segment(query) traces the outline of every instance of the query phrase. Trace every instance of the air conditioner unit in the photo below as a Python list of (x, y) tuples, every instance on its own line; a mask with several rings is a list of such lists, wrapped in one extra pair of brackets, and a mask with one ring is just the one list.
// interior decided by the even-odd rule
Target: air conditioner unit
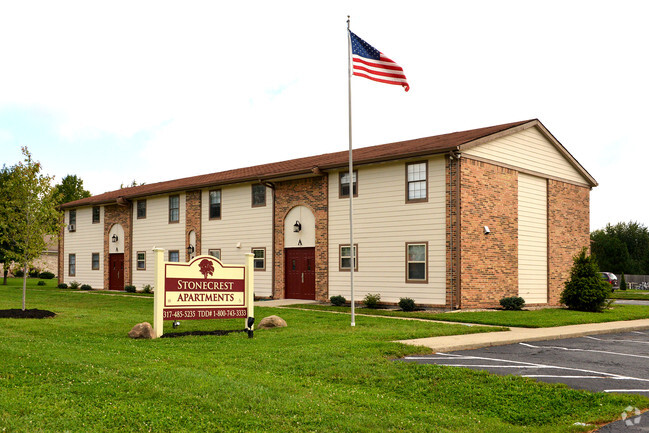
[(68, 225), (68, 230), (69, 232), (73, 232), (76, 231), (76, 226), (75, 224), (72, 224)]

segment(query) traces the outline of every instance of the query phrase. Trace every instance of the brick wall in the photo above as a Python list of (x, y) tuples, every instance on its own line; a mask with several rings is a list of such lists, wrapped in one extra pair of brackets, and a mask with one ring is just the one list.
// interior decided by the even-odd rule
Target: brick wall
[(573, 257), (584, 247), (589, 247), (590, 243), (589, 220), (589, 202), (590, 188), (582, 187), (553, 180), (549, 180), (548, 185), (548, 268), (549, 304), (558, 306), (560, 295), (564, 287), (564, 282), (568, 279), (573, 262)]
[[(195, 253), (195, 257), (201, 254), (201, 190), (186, 191), (186, 230), (186, 245), (190, 245), (190, 232), (194, 230), (196, 237)], [(185, 250), (186, 260), (190, 260), (187, 254), (187, 250)]]
[(132, 259), (131, 255), (132, 251), (132, 206), (130, 203), (126, 205), (106, 205), (104, 208), (104, 246), (103, 250), (104, 274), (104, 288), (109, 289), (109, 251), (110, 243), (109, 234), (112, 227), (116, 224), (120, 224), (124, 231), (124, 284), (128, 285), (132, 284)]
[(63, 254), (65, 253), (64, 248), (64, 240), (65, 228), (64, 219), (62, 216), (61, 221), (58, 242), (58, 251), (57, 268), (58, 270), (57, 275), (58, 283), (60, 284), (64, 282), (64, 258)]
[(459, 228), (457, 215), (457, 211), (459, 203), (458, 181), (458, 160), (447, 157), (446, 160), (446, 289), (446, 307), (456, 308), (459, 304), (458, 292), (459, 240)]
[(327, 270), (328, 256), (328, 180), (326, 175), (310, 178), (279, 182), (275, 185), (275, 210), (274, 233), (275, 249), (274, 253), (275, 279), (273, 286), (273, 298), (278, 299), (284, 298), (285, 288), (285, 273), (284, 268), (285, 264), (284, 249), (284, 221), (287, 214), (293, 207), (301, 205), (310, 208), (315, 217), (315, 259), (316, 263), (315, 288), (316, 300), (328, 301), (328, 274)]
[[(461, 162), (461, 229), (460, 233), (461, 253), (461, 291), (461, 308), (498, 307), (500, 299), (505, 296), (516, 296), (518, 292), (518, 182), (517, 171), (462, 157)], [(492, 232), (485, 236), (483, 229), (486, 224)]]

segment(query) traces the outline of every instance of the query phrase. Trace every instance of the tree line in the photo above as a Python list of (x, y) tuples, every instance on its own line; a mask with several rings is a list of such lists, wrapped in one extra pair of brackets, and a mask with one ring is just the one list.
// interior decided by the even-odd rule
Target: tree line
[(627, 223), (618, 223), (614, 225), (609, 224), (603, 229), (596, 230), (591, 233), (591, 252), (601, 271), (611, 272), (617, 275), (623, 274), (634, 275), (649, 275), (649, 229), (641, 223), (631, 221)]

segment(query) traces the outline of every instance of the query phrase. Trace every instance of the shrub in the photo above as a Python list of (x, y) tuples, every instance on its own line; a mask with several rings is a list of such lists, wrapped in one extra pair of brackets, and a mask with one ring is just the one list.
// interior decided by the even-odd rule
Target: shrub
[(69, 285), (69, 288), (75, 290), (79, 288), (81, 284), (76, 281), (72, 281)]
[(19, 269), (13, 272), (13, 273), (15, 277), (20, 278), (24, 277), (24, 271), (21, 269)]
[(379, 303), (381, 298), (380, 294), (374, 294), (368, 293), (365, 297), (363, 301), (364, 304), (366, 308), (374, 309), (378, 308)]
[(573, 258), (574, 262), (570, 275), (570, 279), (565, 282), (565, 287), (561, 295), (560, 302), (566, 305), (569, 309), (581, 311), (598, 312), (605, 308), (607, 298), (611, 292), (611, 288), (609, 284), (602, 279), (596, 262), (592, 257), (586, 254), (587, 250), (584, 247), (579, 254)]
[(153, 293), (153, 290), (151, 285), (149, 284), (147, 284), (143, 286), (143, 289), (144, 293)]
[(53, 279), (55, 276), (55, 274), (51, 272), (47, 271), (43, 271), (45, 272), (41, 272), (38, 277), (41, 279)]
[(84, 284), (80, 286), (80, 289), (83, 290), (91, 290), (92, 288), (91, 286), (87, 284)]
[(624, 273), (622, 273), (620, 285), (620, 290), (627, 290), (627, 284), (625, 280), (625, 276)]
[(37, 282), (37, 286), (45, 286), (46, 283), (44, 283), (46, 282), (41, 280)]
[(135, 293), (136, 291), (136, 287), (133, 285), (126, 285), (124, 289), (126, 290), (124, 291), (131, 293)]
[(336, 295), (338, 296), (334, 296), (330, 297), (330, 301), (332, 305), (337, 306), (341, 306), (345, 305), (346, 301), (346, 298), (341, 295)]
[(36, 269), (33, 268), (28, 271), (28, 276), (31, 278), (38, 278), (39, 274), (39, 271)]
[(67, 289), (68, 287), (69, 286), (65, 283), (61, 283), (57, 285), (57, 288), (62, 289)]
[(521, 310), (525, 305), (525, 301), (522, 297), (516, 296), (509, 297), (504, 297), (499, 301), (501, 306), (505, 310)]
[(415, 302), (413, 299), (409, 298), (400, 298), (398, 305), (401, 309), (403, 311), (414, 311), (416, 306)]

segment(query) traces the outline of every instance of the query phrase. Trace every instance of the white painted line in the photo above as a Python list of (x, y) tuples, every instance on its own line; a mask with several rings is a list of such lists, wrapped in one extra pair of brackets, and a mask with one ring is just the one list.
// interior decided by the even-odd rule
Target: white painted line
[(646, 332), (636, 331), (630, 331), (633, 333), (645, 335), (647, 334)]
[(522, 375), (522, 377), (535, 378), (547, 378), (578, 379), (618, 379), (605, 376), (572, 376), (552, 375)]
[(436, 364), (436, 365), (452, 367), (481, 368), (540, 368), (533, 365), (528, 366), (522, 365), (517, 365), (513, 366), (509, 365), (490, 365), (488, 364), (482, 365), (460, 364)]
[(586, 338), (599, 341), (608, 342), (627, 342), (643, 344), (649, 344), (649, 341), (632, 340), (620, 339), (603, 339), (590, 336), (584, 336), (584, 338)]
[(612, 355), (633, 357), (647, 359), (649, 359), (649, 356), (643, 355), (638, 355), (622, 353), (597, 350), (582, 349), (574, 348), (570, 348), (558, 346), (540, 346), (532, 345), (528, 343), (517, 343), (527, 347), (533, 348), (546, 349), (552, 349), (568, 351), (591, 352), (602, 354), (608, 354)]
[[(563, 370), (568, 370), (591, 374), (608, 376), (612, 379), (629, 380), (639, 381), (644, 382), (649, 382), (649, 379), (637, 378), (610, 373), (602, 372), (591, 370), (566, 367), (531, 363), (519, 361), (506, 360), (497, 358), (493, 358), (472, 356), (463, 356), (464, 359), (470, 359), (496, 361), (504, 362), (521, 364), (533, 366), (540, 368), (556, 369)], [(448, 355), (451, 356), (462, 356), (460, 355)]]

